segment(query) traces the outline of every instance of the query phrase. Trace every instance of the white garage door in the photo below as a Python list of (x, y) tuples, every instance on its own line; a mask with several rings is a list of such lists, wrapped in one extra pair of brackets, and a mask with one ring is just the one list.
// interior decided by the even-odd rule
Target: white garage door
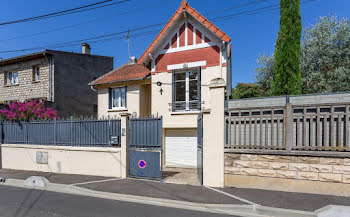
[(197, 134), (196, 130), (167, 130), (165, 140), (165, 162), (166, 166), (181, 167), (197, 167)]

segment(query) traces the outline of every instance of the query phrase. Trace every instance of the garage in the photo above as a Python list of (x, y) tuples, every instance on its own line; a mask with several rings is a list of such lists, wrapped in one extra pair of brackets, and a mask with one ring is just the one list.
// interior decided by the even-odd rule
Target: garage
[(197, 133), (195, 129), (191, 130), (166, 130), (165, 141), (165, 165), (171, 167), (180, 167), (193, 168), (197, 166)]

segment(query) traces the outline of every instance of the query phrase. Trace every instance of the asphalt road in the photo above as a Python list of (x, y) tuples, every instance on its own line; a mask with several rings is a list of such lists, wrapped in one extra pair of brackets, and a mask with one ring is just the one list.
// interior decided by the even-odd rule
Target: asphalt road
[(5, 186), (0, 186), (0, 217), (7, 217), (74, 217), (107, 217), (111, 216), (116, 217), (195, 217), (225, 217), (229, 215), (223, 215), (179, 209), (141, 204), (119, 201), (110, 200), (59, 193), (28, 189)]

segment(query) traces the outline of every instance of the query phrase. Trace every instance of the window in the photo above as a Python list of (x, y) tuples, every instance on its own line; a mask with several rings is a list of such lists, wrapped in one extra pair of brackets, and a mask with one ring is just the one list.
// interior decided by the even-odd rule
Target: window
[(172, 111), (187, 111), (200, 110), (200, 69), (193, 69), (191, 70), (174, 72), (173, 77), (173, 102)]
[(7, 75), (7, 85), (13, 85), (18, 84), (18, 72), (8, 72)]
[(110, 94), (111, 100), (111, 108), (113, 109), (117, 109), (126, 108), (126, 87), (117, 87), (119, 88), (115, 88), (111, 89), (111, 96)]
[(40, 67), (36, 66), (34, 67), (33, 68), (33, 81), (35, 82), (40, 81)]

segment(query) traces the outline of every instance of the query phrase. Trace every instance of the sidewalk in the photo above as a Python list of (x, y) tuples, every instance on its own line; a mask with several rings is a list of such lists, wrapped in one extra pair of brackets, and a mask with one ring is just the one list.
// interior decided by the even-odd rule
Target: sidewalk
[(115, 193), (122, 195), (131, 195), (157, 199), (172, 200), (195, 203), (225, 205), (259, 205), (267, 207), (288, 209), (313, 212), (326, 206), (335, 205), (350, 206), (350, 198), (326, 195), (310, 194), (284, 192), (253, 189), (233, 188), (226, 188), (214, 189), (201, 186), (197, 186), (174, 184), (165, 183), (154, 181), (135, 179), (118, 179), (110, 177), (100, 177), (76, 175), (58, 174), (27, 171), (8, 170), (0, 169), (0, 177), (5, 177), (11, 179), (20, 179), (24, 180), (31, 176), (44, 176), (52, 183), (62, 184), (70, 186), (74, 186), (100, 192)]

